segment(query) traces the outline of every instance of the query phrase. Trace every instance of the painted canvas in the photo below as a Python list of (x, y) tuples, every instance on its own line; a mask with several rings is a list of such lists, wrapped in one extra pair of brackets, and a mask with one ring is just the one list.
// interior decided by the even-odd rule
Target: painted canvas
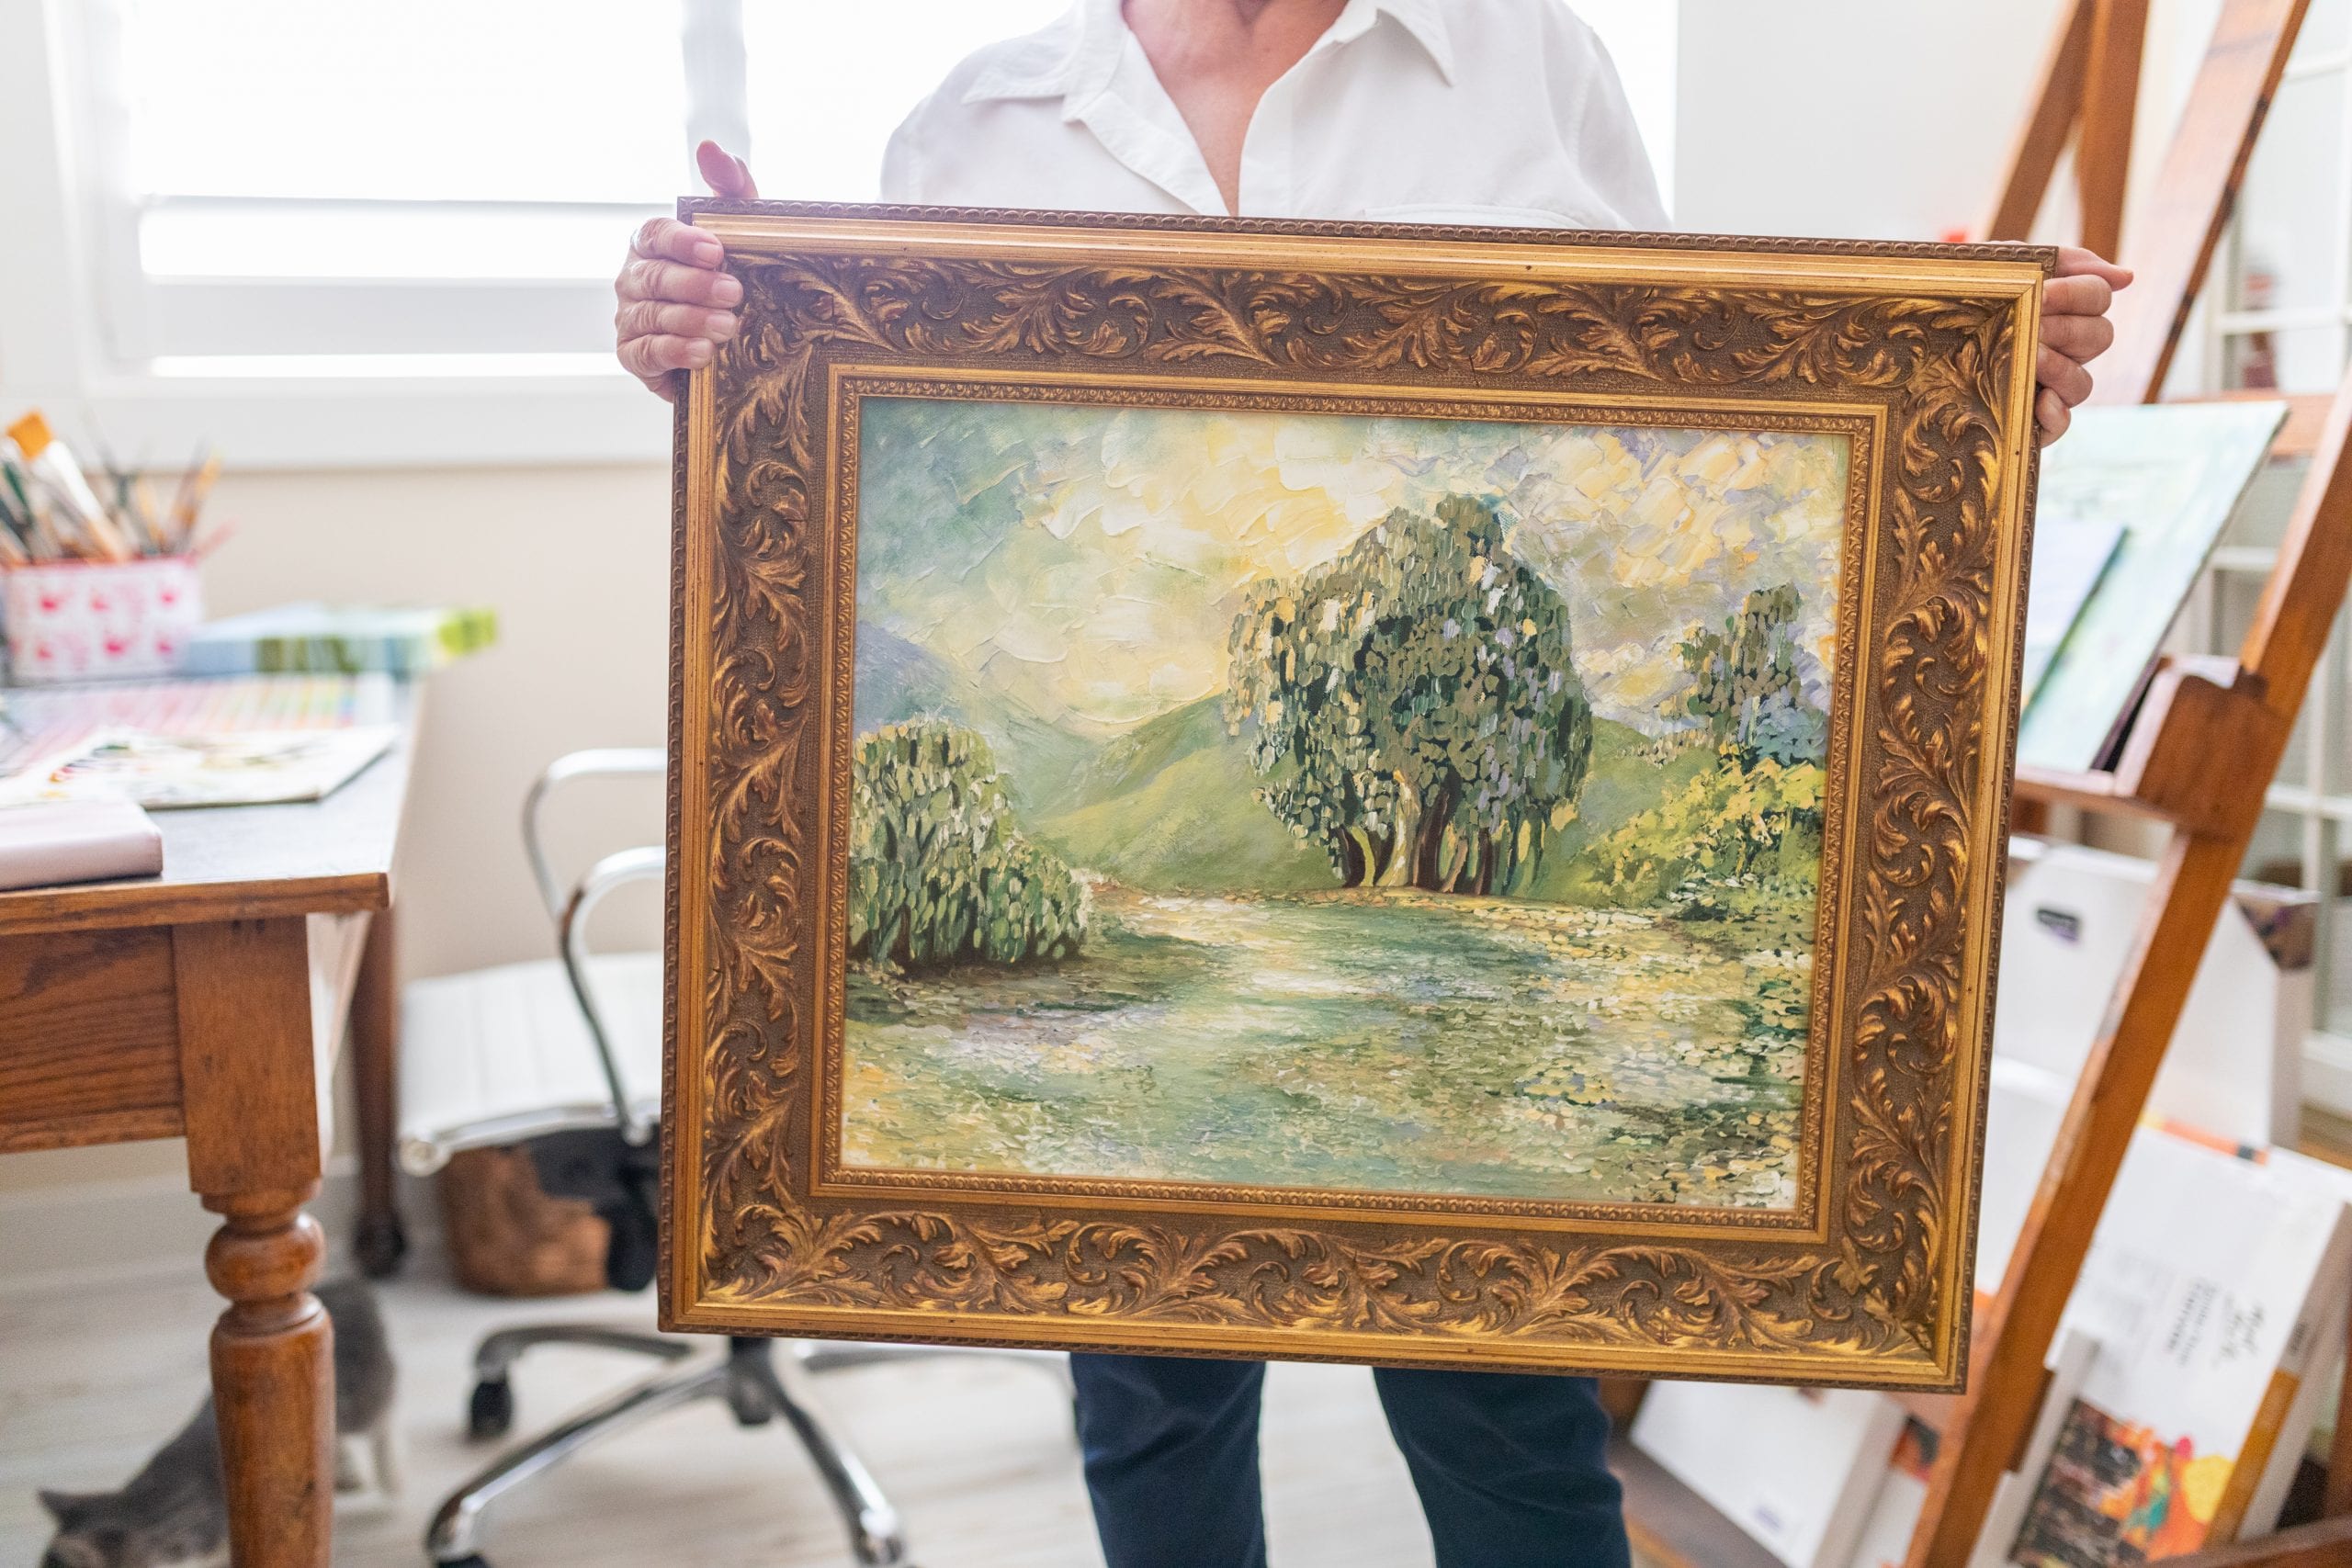
[(849, 1000), (841, 1136), (849, 1166), (1778, 1209), (1794, 1200), (1849, 440), (1843, 435), (900, 398), (867, 400), (861, 414)]
[[(2029, 657), (2029, 699), (2018, 735), (2018, 764), (2061, 771), (2084, 771), (2105, 765), (2163, 639), (2267, 454), (2287, 412), (2285, 403), (2262, 402), (2084, 408), (2065, 440), (2051, 447), (2043, 461), (2036, 524), (2033, 592), (2041, 600), (2046, 557), (2058, 581), (2081, 581), (2083, 561), (2104, 555), (2099, 571), (2052, 652)], [(2121, 542), (2101, 546), (2120, 525)]]

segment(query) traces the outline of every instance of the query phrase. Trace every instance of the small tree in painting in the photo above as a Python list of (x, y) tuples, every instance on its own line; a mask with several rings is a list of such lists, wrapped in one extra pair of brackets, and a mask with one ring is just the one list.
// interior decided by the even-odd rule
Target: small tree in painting
[(1571, 662), (1569, 612), (1563, 598), (1507, 549), (1504, 523), (1493, 502), (1453, 495), (1430, 516), (1397, 509), (1332, 561), (1293, 582), (1254, 586), (1231, 629), (1227, 723), (1248, 736), (1261, 799), (1299, 835), (1324, 849), (1340, 883), (1484, 894), (1505, 891), (1537, 861), (1547, 835), (1570, 821), (1589, 762), (1593, 736), (1589, 701)]
[(1679, 715), (1696, 721), (1718, 748), (1736, 749), (1747, 761), (1818, 761), (1819, 717), (1804, 704), (1798, 667), (1795, 626), (1801, 600), (1793, 584), (1749, 592), (1740, 610), (1719, 630), (1699, 626), (1678, 646), (1678, 658), (1693, 681), (1673, 705)]
[(1067, 865), (1018, 833), (1001, 777), (982, 738), (943, 720), (928, 718), (884, 728), (860, 740), (853, 763), (853, 805), (849, 887), (850, 957), (918, 970), (972, 961), (1006, 964), (1072, 957), (1081, 946), (1090, 916), (1087, 888)]

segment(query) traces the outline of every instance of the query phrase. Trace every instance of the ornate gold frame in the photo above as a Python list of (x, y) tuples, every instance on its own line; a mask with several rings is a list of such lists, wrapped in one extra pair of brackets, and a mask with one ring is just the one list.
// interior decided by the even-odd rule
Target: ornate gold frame
[[(662, 1314), (666, 1328), (1954, 1389), (1962, 1380), (2032, 488), (2034, 353), (2048, 251), (703, 201), (680, 210), (723, 240), (746, 292), (745, 328), (692, 383), (677, 412)], [(840, 1168), (828, 1133), (842, 1027), (858, 409), (865, 395), (928, 395), (1840, 430), (1854, 438), (1799, 1202), (1786, 1212), (1552, 1203)]]

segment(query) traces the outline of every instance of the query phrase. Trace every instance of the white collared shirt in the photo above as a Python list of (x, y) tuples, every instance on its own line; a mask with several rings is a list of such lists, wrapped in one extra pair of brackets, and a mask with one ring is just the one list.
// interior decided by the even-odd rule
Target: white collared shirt
[[(1238, 212), (1244, 216), (1632, 230), (1664, 230), (1668, 220), (1617, 72), (1598, 37), (1559, 0), (1352, 0), (1308, 53), (1267, 91), (1249, 127), (1239, 171)], [(1196, 143), (1122, 16), (1120, 0), (1081, 0), (1045, 30), (987, 47), (963, 62), (897, 131), (886, 155), (882, 191), (886, 201), (1056, 209), (1216, 214), (1227, 209)]]

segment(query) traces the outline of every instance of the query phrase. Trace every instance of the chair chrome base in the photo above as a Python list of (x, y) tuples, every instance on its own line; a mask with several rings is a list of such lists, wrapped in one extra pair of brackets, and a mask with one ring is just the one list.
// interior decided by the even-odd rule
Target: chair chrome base
[(698, 1399), (723, 1399), (741, 1426), (758, 1426), (783, 1416), (812, 1461), (838, 1512), (860, 1568), (892, 1568), (910, 1562), (899, 1517), (865, 1467), (826, 1416), (798, 1388), (807, 1374), (910, 1359), (987, 1354), (1040, 1365), (1067, 1379), (1058, 1357), (1022, 1351), (978, 1351), (926, 1347), (782, 1341), (783, 1363), (775, 1356), (779, 1342), (764, 1338), (731, 1338), (721, 1355), (699, 1350), (686, 1340), (640, 1331), (573, 1325), (549, 1325), (492, 1333), (478, 1348), (469, 1428), (477, 1439), (504, 1435), (514, 1412), (507, 1377), (514, 1361), (534, 1345), (559, 1343), (594, 1346), (643, 1355), (680, 1365), (630, 1385), (509, 1452), (446, 1498), (437, 1511), (424, 1541), (428, 1560), (443, 1568), (485, 1568), (481, 1552), (486, 1510), (500, 1498), (596, 1441)]

